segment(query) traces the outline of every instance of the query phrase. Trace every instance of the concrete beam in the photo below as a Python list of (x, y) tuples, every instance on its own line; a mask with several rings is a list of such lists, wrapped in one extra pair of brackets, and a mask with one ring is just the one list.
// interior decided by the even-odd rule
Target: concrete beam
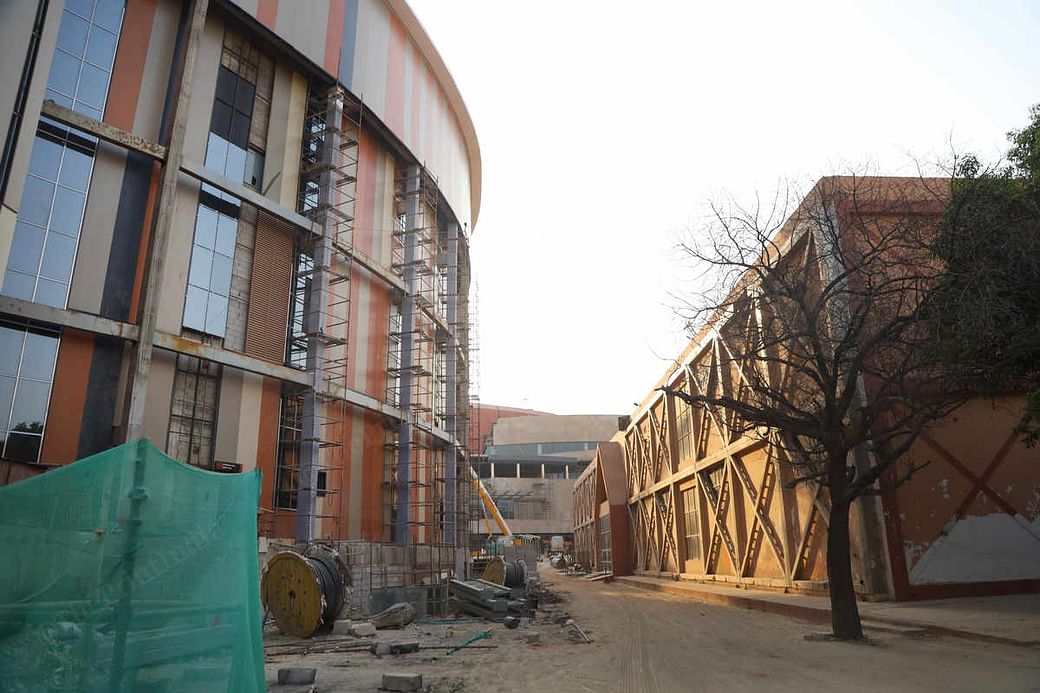
[(41, 113), (46, 117), (77, 129), (91, 134), (105, 141), (146, 155), (159, 161), (164, 161), (168, 150), (163, 146), (106, 123), (101, 122), (60, 105), (49, 99), (42, 104)]
[(109, 319), (91, 314), (72, 310), (54, 308), (6, 296), (0, 296), (0, 314), (8, 316), (80, 330), (91, 333), (121, 338), (135, 342), (138, 337), (138, 329), (136, 325)]

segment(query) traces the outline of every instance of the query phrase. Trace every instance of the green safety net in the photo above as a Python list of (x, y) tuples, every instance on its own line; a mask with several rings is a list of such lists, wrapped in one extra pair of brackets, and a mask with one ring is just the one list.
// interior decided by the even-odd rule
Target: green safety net
[(257, 510), (260, 487), (260, 473), (221, 474), (190, 467), (168, 457), (144, 439), (124, 445), (0, 489), (0, 691), (264, 691), (262, 628), (258, 581)]

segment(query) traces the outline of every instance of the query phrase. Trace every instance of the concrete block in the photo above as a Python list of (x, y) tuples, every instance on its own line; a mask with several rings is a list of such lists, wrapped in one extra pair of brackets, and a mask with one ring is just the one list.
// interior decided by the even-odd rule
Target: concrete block
[(379, 656), (388, 655), (392, 652), (391, 644), (387, 642), (374, 643), (370, 648), (371, 653)]
[(376, 635), (376, 627), (370, 622), (352, 622), (348, 632), (356, 637), (370, 637)]
[(308, 685), (314, 683), (316, 676), (316, 668), (283, 668), (278, 670), (277, 677), (279, 685)]
[(408, 692), (413, 691), (420, 691), (423, 686), (421, 674), (407, 673), (387, 673), (382, 675), (382, 689), (388, 691)]
[(353, 635), (353, 622), (348, 619), (335, 620), (331, 633), (335, 635)]
[(530, 644), (540, 643), (540, 632), (531, 632), (526, 634), (526, 643)]

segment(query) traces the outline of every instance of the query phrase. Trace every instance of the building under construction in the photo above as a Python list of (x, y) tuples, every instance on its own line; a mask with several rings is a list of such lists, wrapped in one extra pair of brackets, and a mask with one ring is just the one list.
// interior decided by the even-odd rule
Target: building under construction
[(334, 542), (352, 565), (355, 582), (372, 588), (406, 586), (460, 569), (473, 500), (467, 449), (473, 353), (469, 244), (480, 202), (480, 153), (473, 125), (451, 74), (404, 0), (71, 0), (4, 3), (0, 101), (14, 117), (1, 123), (0, 210), (0, 483), (10, 482), (144, 436), (181, 462), (220, 472), (261, 469), (260, 534), (278, 544)]

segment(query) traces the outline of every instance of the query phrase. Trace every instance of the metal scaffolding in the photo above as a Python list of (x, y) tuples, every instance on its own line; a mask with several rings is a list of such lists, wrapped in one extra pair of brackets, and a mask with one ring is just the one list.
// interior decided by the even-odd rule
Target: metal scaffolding
[(304, 307), (295, 317), (289, 345), (290, 363), (304, 366), (311, 379), (302, 394), (301, 434), (296, 517), (296, 540), (312, 542), (320, 518), (333, 517), (337, 525), (336, 536), (342, 535), (342, 512), (322, 512), (318, 506), (319, 494), (325, 498), (322, 507), (334, 509), (333, 499), (342, 492), (342, 464), (333, 459), (331, 448), (342, 446), (344, 410), (343, 394), (346, 389), (354, 225), (362, 107), (338, 87), (309, 99), (303, 137), (298, 207), (315, 224), (310, 233), (302, 233), (297, 249), (295, 290)]

